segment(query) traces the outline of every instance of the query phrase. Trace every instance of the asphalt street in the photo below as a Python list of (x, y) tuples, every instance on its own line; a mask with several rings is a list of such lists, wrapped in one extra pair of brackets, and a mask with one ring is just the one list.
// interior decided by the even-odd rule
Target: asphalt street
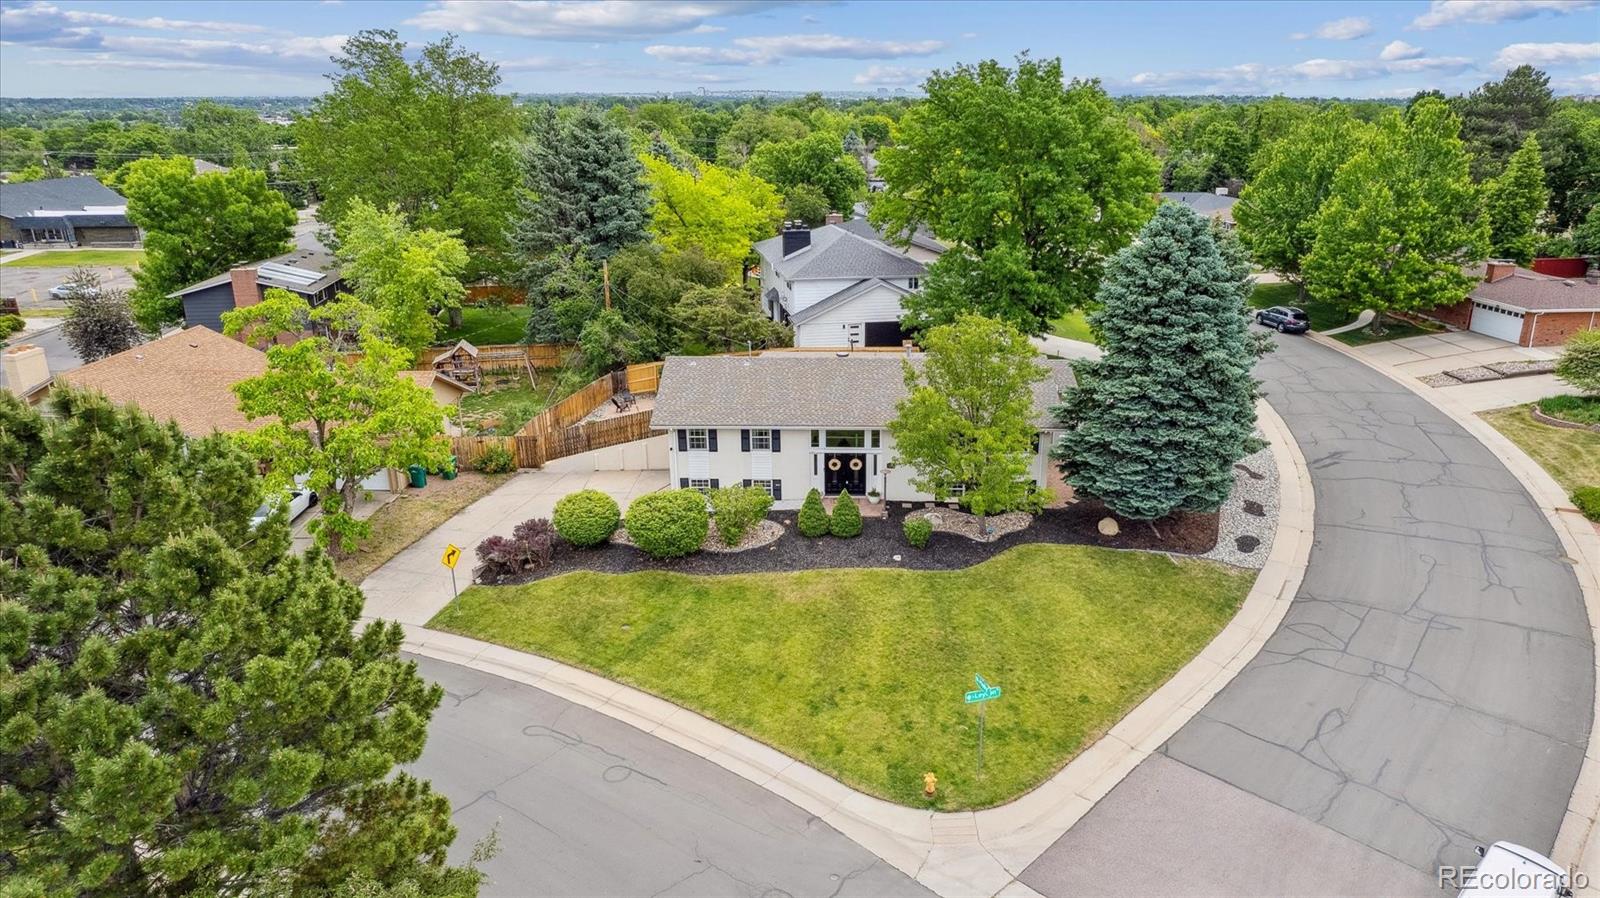
[(1022, 874), (1022, 882), (1048, 896), (1091, 894), (1239, 895), (1434, 894), (1437, 866), (1474, 863), (1473, 846), (1503, 839), (1550, 852), (1583, 760), (1595, 696), (1593, 649), (1578, 582), (1558, 538), (1522, 487), (1485, 446), (1420, 397), (1347, 356), (1302, 338), (1288, 337), (1258, 367), (1269, 401), (1286, 420), (1306, 457), (1314, 487), (1316, 534), (1307, 574), (1283, 624), (1255, 659), (1192, 720)]
[[(13, 341), (15, 343), (25, 343), (42, 347), (45, 351), (46, 359), (52, 374), (83, 366), (83, 361), (70, 346), (62, 335), (58, 325)], [(0, 368), (0, 387), (6, 387), (4, 371)]]
[(417, 657), (422, 675), (442, 685), (448, 694), (432, 721), (427, 749), (412, 769), (450, 797), (459, 834), (450, 856), (464, 862), (475, 843), (497, 825), (502, 851), (483, 867), (491, 879), (480, 892), (486, 896), (930, 896), (924, 888), (816, 818), (727, 770), (634, 728), (531, 687), (455, 665)]

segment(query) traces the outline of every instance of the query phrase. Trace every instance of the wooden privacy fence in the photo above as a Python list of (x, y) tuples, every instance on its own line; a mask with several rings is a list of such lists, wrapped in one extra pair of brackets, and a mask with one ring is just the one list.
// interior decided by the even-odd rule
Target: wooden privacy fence
[(650, 411), (641, 411), (612, 418), (588, 422), (560, 430), (536, 435), (520, 434), (509, 437), (457, 437), (453, 439), (453, 451), (461, 468), (475, 468), (482, 455), (492, 447), (499, 446), (512, 454), (518, 468), (537, 468), (551, 460), (646, 438), (664, 433), (650, 427)]
[(635, 365), (603, 375), (533, 418), (518, 433), (522, 435), (541, 436), (557, 433), (582, 422), (593, 412), (616, 395), (625, 391), (636, 393), (654, 393), (659, 383), (663, 362), (652, 362)]
[(626, 386), (629, 391), (635, 393), (653, 393), (657, 392), (664, 362), (657, 361), (627, 366), (625, 370), (625, 376)]

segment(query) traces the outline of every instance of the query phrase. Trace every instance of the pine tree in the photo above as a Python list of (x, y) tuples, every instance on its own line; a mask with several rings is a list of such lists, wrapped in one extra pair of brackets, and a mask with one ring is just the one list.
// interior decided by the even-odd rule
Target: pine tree
[(833, 536), (841, 538), (854, 538), (862, 532), (863, 524), (859, 506), (846, 490), (837, 497), (834, 510), (829, 523), (829, 531)]
[(1512, 154), (1503, 173), (1486, 185), (1484, 202), (1490, 230), (1490, 253), (1496, 257), (1512, 259), (1525, 265), (1532, 260), (1537, 239), (1535, 229), (1548, 204), (1549, 192), (1545, 186), (1540, 147), (1536, 137), (1530, 132), (1517, 152)]
[(518, 252), (531, 257), (540, 257), (558, 248), (582, 247), (592, 259), (605, 259), (626, 245), (644, 240), (650, 215), (649, 191), (642, 178), (643, 170), (626, 132), (592, 108), (585, 107), (559, 113), (550, 106), (537, 113), (533, 140), (523, 153), (523, 177), (528, 196), (521, 204), (512, 226), (512, 243)]
[(807, 493), (797, 517), (797, 524), (800, 534), (809, 537), (819, 537), (827, 534), (830, 529), (830, 518), (823, 505), (820, 492), (814, 488)]
[(394, 767), (417, 760), (442, 692), (399, 658), (400, 627), (382, 622), (354, 628), (364, 599), (319, 552), (290, 554), (288, 526), (281, 513), (253, 528), (250, 517), (263, 496), (254, 461), (223, 435), (194, 440), (134, 409), (117, 409), (102, 397), (62, 390), (53, 395), (50, 421), (9, 395), (0, 395), (0, 677), (0, 797), (0, 862), (8, 893), (96, 895), (323, 895), (349, 880), (380, 886), (438, 881), (453, 833), (447, 799)]
[(1166, 202), (1132, 245), (1113, 256), (1096, 297), (1100, 308), (1090, 316), (1106, 355), (1099, 361), (1076, 364), (1077, 387), (1055, 414), (1067, 432), (1052, 452), (1074, 489), (1102, 500), (1113, 513), (1137, 520), (1156, 520), (1176, 511), (1213, 511), (1232, 490), (1233, 464), (1258, 446), (1254, 432), (1256, 384), (1249, 372), (1262, 349), (1247, 331), (1245, 284), (1212, 239), (1206, 222), (1185, 206)]

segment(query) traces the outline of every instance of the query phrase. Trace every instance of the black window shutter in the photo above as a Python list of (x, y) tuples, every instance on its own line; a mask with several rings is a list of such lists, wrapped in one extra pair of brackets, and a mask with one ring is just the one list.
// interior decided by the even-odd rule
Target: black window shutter
[(720, 487), (720, 483), (718, 478), (711, 478), (709, 481), (709, 485), (711, 489), (716, 489)]
[(677, 442), (679, 451), (688, 451), (687, 433), (687, 429), (679, 429), (677, 432)]
[(742, 486), (747, 488), (752, 486), (752, 479), (744, 479), (742, 482)]
[(772, 482), (772, 495), (775, 500), (782, 500), (782, 481), (778, 479), (774, 479)]
[(750, 429), (741, 429), (741, 452), (751, 452)]
[(680, 478), (680, 488), (688, 488), (689, 484), (689, 479), (685, 477)]
[(718, 431), (715, 429), (708, 429), (708, 451), (713, 452), (718, 452)]
[(771, 451), (776, 453), (781, 451), (781, 431), (773, 428), (770, 432), (770, 439)]

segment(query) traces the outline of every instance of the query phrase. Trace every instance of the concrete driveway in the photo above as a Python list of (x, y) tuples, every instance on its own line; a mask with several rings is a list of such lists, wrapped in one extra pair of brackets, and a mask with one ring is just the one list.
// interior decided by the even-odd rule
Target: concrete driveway
[(1473, 846), (1504, 839), (1550, 853), (1584, 758), (1594, 706), (1594, 648), (1577, 578), (1558, 538), (1534, 502), (1490, 450), (1428, 402), (1359, 362), (1311, 341), (1287, 337), (1258, 367), (1269, 401), (1288, 423), (1307, 458), (1315, 491), (1315, 539), (1306, 576), (1282, 625), (1251, 663), (1182, 729), (1022, 874), (1022, 881), (1043, 894), (1293, 895), (1436, 894), (1437, 866), (1474, 863)]
[(1445, 371), (1507, 361), (1553, 359), (1560, 355), (1554, 348), (1528, 348), (1473, 332), (1444, 332), (1370, 344), (1354, 348), (1355, 353), (1414, 377), (1421, 377)]
[(530, 518), (550, 517), (559, 498), (582, 489), (595, 489), (612, 496), (624, 510), (634, 497), (666, 488), (669, 474), (664, 470), (567, 472), (533, 471), (520, 473), (385, 563), (360, 585), (366, 596), (364, 614), (422, 626), (453, 597), (451, 574), (439, 561), (447, 545), (455, 544), (465, 552), (456, 572), (456, 585), (463, 589), (470, 585), (476, 545), (489, 535), (509, 535), (515, 525)]

